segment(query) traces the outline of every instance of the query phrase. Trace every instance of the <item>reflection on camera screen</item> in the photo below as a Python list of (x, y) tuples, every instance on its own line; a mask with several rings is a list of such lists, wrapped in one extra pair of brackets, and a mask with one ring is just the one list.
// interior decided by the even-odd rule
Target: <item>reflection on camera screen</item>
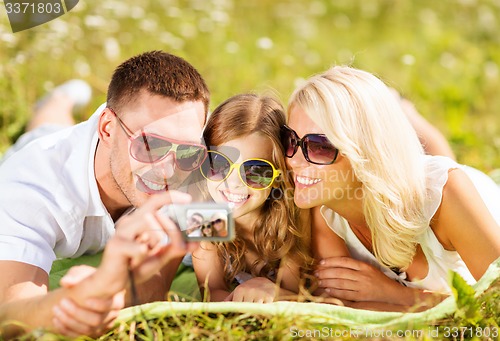
[(186, 229), (182, 232), (189, 237), (207, 237), (222, 238), (227, 237), (228, 233), (227, 211), (223, 209), (188, 209), (186, 212)]

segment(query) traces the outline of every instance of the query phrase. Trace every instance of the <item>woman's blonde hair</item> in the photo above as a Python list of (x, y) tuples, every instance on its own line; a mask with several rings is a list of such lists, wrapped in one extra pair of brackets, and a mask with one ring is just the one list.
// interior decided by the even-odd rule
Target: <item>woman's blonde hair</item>
[(229, 243), (217, 243), (218, 255), (223, 260), (226, 284), (230, 285), (237, 274), (245, 269), (244, 257), (247, 249), (247, 242), (251, 242), (255, 247), (260, 258), (248, 269), (252, 275), (267, 277), (273, 280), (269, 275), (278, 270), (282, 258), (291, 258), (298, 262), (304, 272), (309, 267), (311, 260), (309, 253), (309, 230), (299, 224), (299, 211), (293, 203), (293, 179), (286, 167), (283, 148), (280, 141), (280, 127), (285, 124), (286, 120), (282, 104), (270, 97), (258, 96), (254, 94), (241, 94), (230, 98), (216, 108), (210, 116), (204, 131), (204, 139), (207, 146), (219, 146), (231, 140), (244, 137), (254, 133), (260, 134), (267, 139), (272, 146), (272, 157), (271, 161), (277, 169), (281, 170), (281, 175), (275, 181), (269, 196), (263, 205), (260, 217), (253, 223), (253, 241), (247, 241), (238, 235), (238, 226), (236, 226), (236, 237), (234, 241)]
[(335, 66), (321, 74), (310, 78), (291, 95), (289, 110), (295, 106), (301, 107), (315, 123), (322, 128), (328, 138), (351, 163), (354, 173), (362, 184), (363, 192), (363, 212), (372, 237), (373, 251), (377, 259), (386, 266), (406, 270), (415, 255), (418, 236), (429, 226), (424, 213), (424, 203), (426, 195), (425, 175), (421, 158), (423, 149), (414, 130), (407, 119), (396, 98), (382, 81), (370, 73), (345, 66)]

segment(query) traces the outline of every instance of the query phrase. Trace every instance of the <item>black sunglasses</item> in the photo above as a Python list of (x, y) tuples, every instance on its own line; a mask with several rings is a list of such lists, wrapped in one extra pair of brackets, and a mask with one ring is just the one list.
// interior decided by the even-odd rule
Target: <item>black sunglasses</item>
[(201, 227), (201, 230), (207, 229), (211, 229), (212, 227), (212, 223), (205, 223), (207, 224), (203, 224)]
[(281, 128), (281, 139), (285, 152), (286, 157), (291, 158), (295, 155), (299, 147), (301, 148), (305, 159), (311, 163), (319, 165), (328, 165), (334, 163), (338, 155), (339, 150), (332, 144), (324, 134), (307, 134), (300, 138), (298, 136), (296, 132), (284, 124)]

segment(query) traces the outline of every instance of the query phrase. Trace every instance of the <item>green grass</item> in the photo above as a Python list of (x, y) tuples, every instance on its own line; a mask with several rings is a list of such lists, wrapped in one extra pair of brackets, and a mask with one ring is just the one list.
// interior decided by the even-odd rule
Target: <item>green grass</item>
[(415, 0), (256, 0), (248, 1), (226, 0), (106, 0), (82, 0), (73, 11), (49, 23), (27, 31), (12, 34), (4, 10), (0, 9), (0, 153), (18, 137), (29, 117), (32, 104), (55, 85), (75, 77), (86, 79), (93, 86), (95, 94), (93, 102), (80, 118), (85, 118), (104, 100), (107, 84), (114, 68), (126, 58), (147, 50), (163, 49), (184, 57), (199, 69), (206, 79), (213, 94), (212, 107), (233, 94), (250, 91), (275, 92), (285, 103), (298, 80), (322, 71), (332, 65), (349, 63), (377, 74), (412, 100), (424, 115), (442, 130), (450, 141), (460, 161), (487, 171), (500, 167), (500, 115), (496, 112), (500, 106), (500, 97), (496, 95), (500, 86), (500, 3), (495, 0)]
[(196, 311), (180, 314), (166, 309), (162, 315), (149, 316), (147, 311), (137, 314), (134, 319), (124, 321), (116, 328), (104, 336), (100, 340), (135, 338), (149, 340), (168, 338), (188, 340), (199, 339), (226, 340), (261, 339), (272, 340), (295, 339), (303, 338), (312, 339), (334, 338), (343, 340), (356, 339), (376, 339), (382, 336), (388, 339), (402, 339), (399, 334), (408, 340), (427, 340), (431, 338), (448, 339), (466, 339), (487, 340), (496, 334), (496, 340), (500, 333), (498, 322), (500, 318), (500, 278), (487, 290), (476, 298), (474, 289), (466, 284), (460, 276), (453, 275), (454, 296), (458, 306), (454, 313), (428, 323), (422, 323), (416, 319), (414, 323), (381, 329), (359, 326), (354, 327), (332, 322), (324, 320), (320, 322), (314, 315), (297, 318), (297, 314), (271, 314), (205, 313)]
[[(227, 340), (276, 340), (305, 338), (314, 339), (336, 338), (341, 340), (360, 339), (376, 339), (383, 335), (387, 339), (402, 339), (399, 334), (404, 335), (406, 340), (427, 340), (431, 338), (452, 339), (459, 333), (455, 339), (474, 339), (475, 335), (477, 340), (489, 340), (487, 336), (491, 336), (500, 334), (498, 323), (500, 319), (500, 281), (496, 282), (491, 288), (478, 298), (473, 298), (473, 292), (467, 298), (466, 304), (460, 306), (456, 313), (435, 321), (431, 324), (418, 323), (401, 327), (378, 329), (366, 327), (349, 327), (343, 324), (323, 322), (319, 323), (313, 316), (297, 318), (293, 315), (279, 315), (231, 314), (194, 312), (177, 316), (174, 312), (167, 312), (163, 315), (155, 318), (139, 317), (131, 323), (122, 322), (118, 327), (98, 340), (123, 339), (133, 337), (146, 340), (160, 339), (164, 338), (190, 340), (198, 339)], [(460, 296), (465, 290), (461, 289)]]

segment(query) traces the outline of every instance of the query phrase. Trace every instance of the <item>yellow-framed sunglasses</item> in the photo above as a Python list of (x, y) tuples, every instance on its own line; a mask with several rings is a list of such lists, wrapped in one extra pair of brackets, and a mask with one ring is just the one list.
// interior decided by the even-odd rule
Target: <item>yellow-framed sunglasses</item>
[(270, 161), (258, 158), (251, 158), (239, 163), (234, 163), (225, 155), (219, 152), (209, 150), (206, 158), (200, 168), (202, 175), (208, 180), (216, 182), (221, 182), (227, 179), (234, 169), (237, 168), (240, 179), (248, 188), (259, 190), (264, 190), (270, 187), (274, 181), (281, 173)]

